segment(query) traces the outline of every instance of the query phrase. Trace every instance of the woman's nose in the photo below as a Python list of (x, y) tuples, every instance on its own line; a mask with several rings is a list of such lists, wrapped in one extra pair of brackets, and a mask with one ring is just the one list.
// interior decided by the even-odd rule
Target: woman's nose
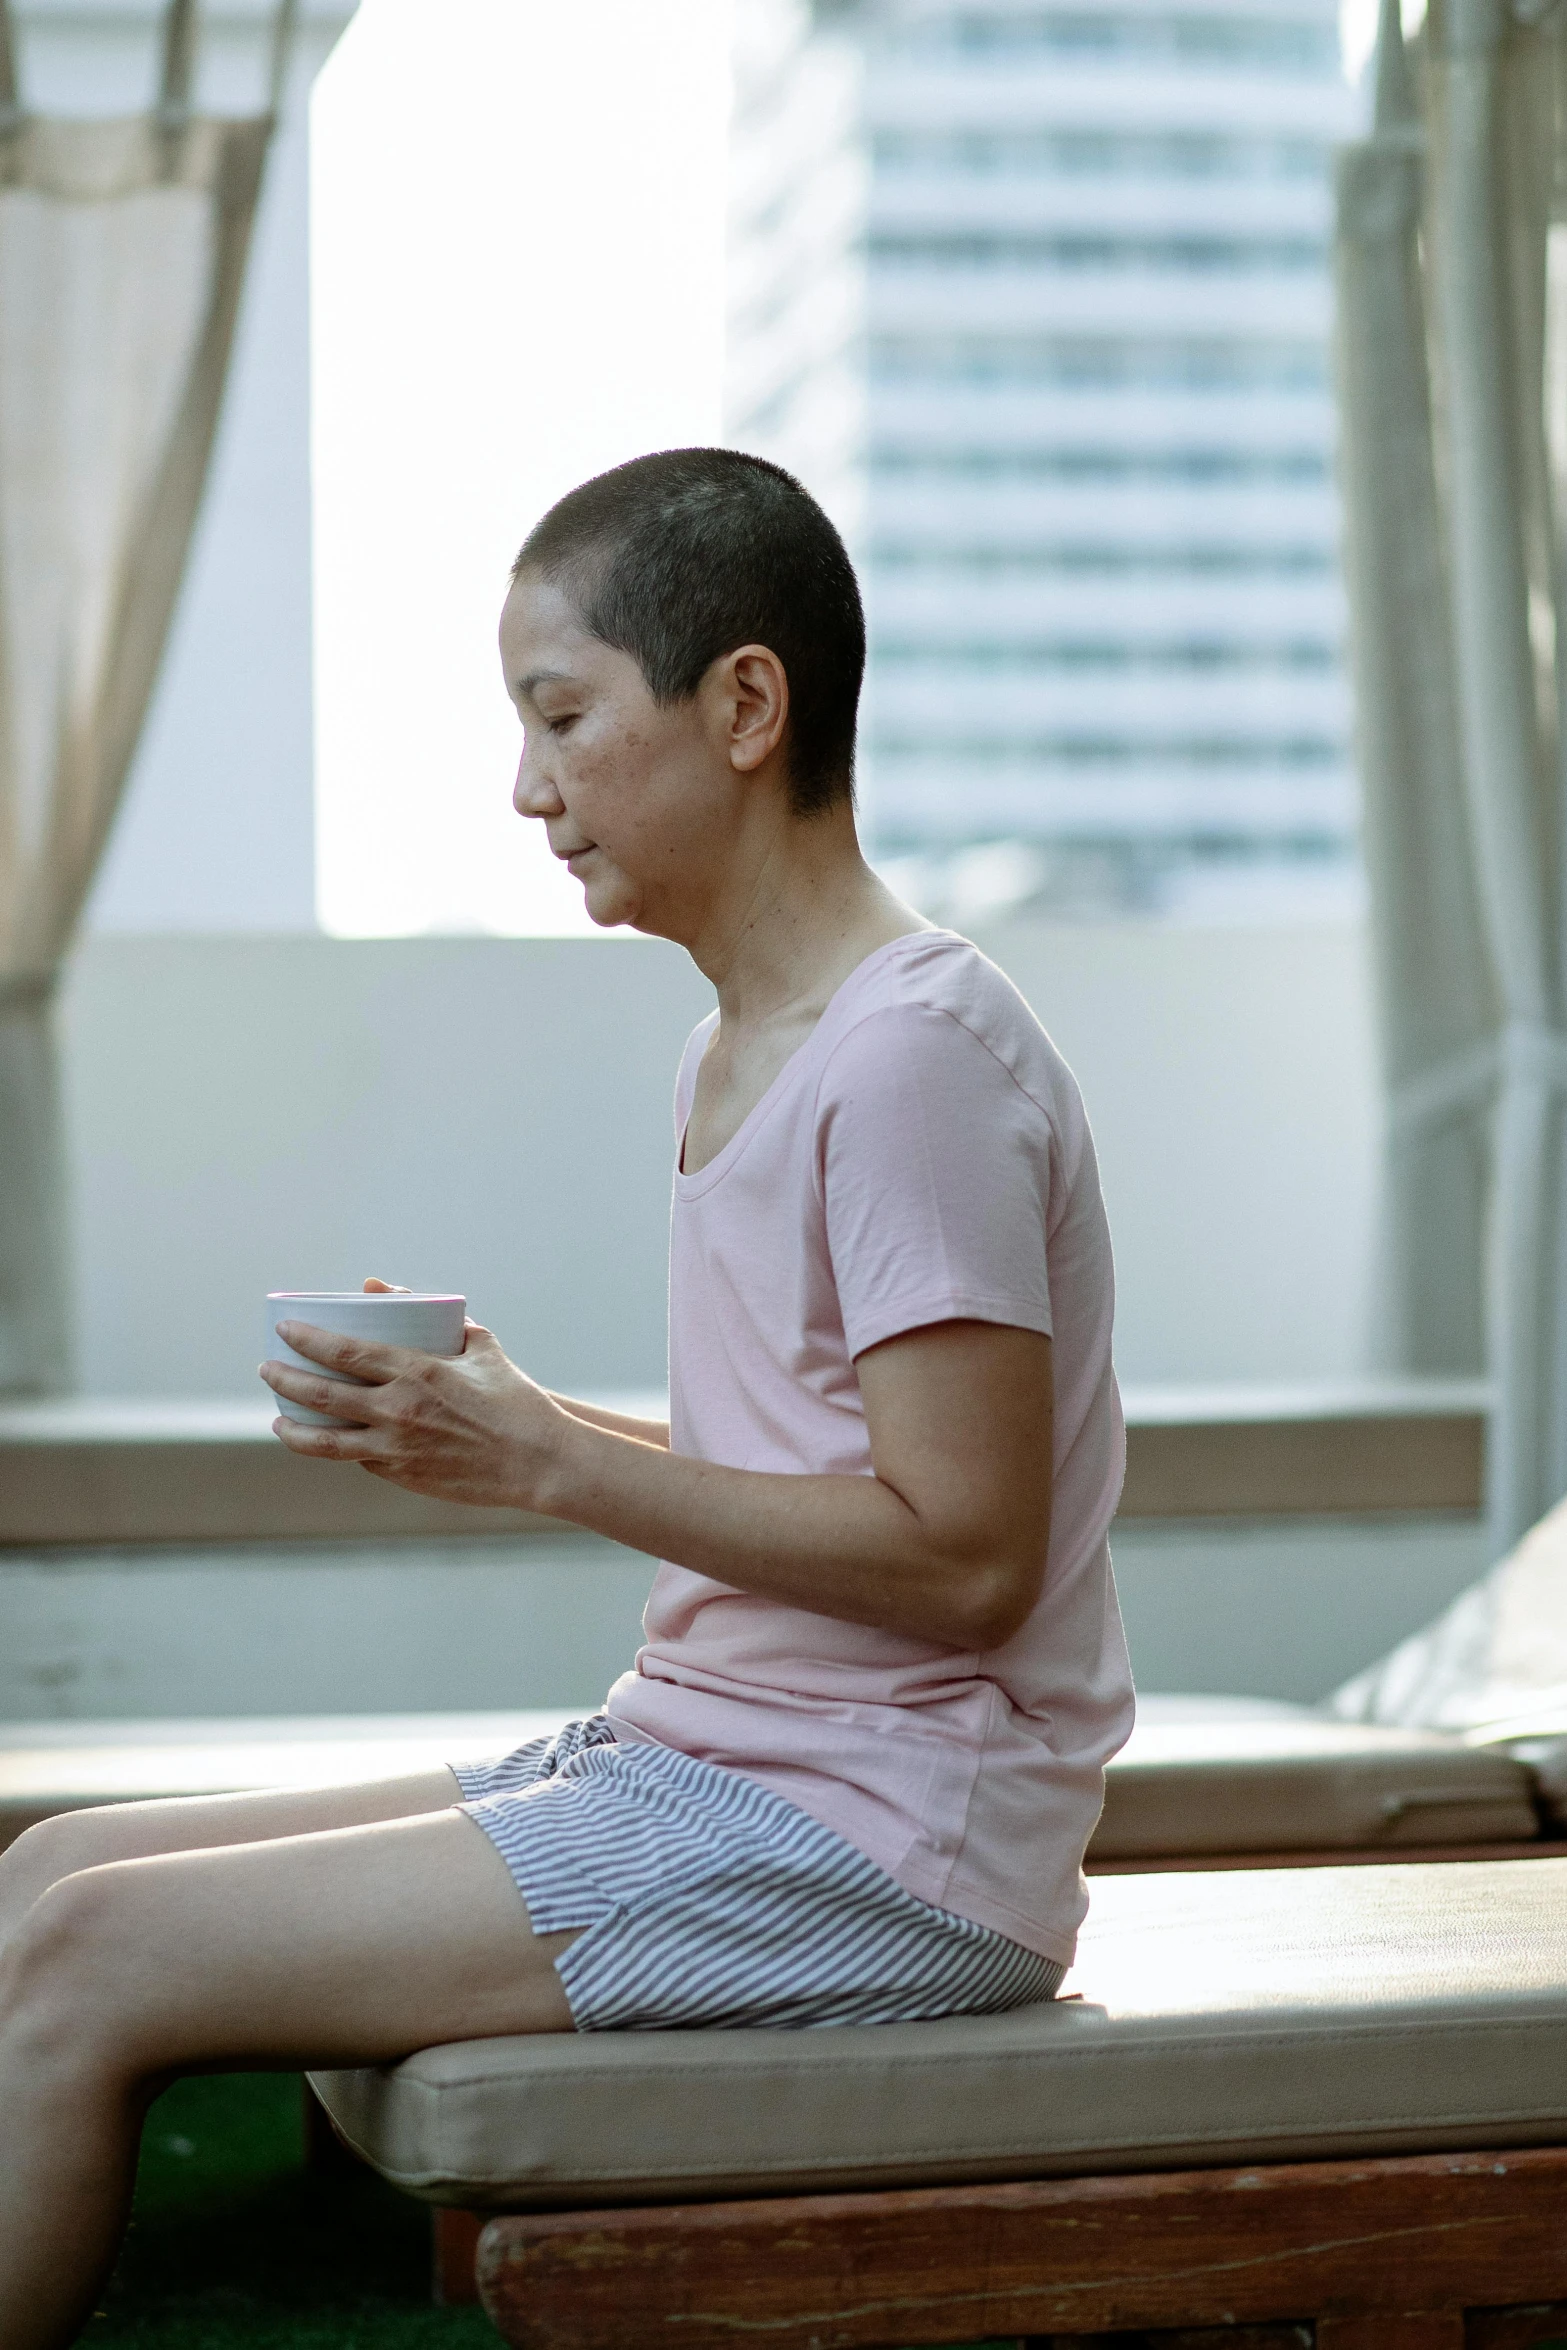
[(547, 818), (564, 812), (564, 805), (556, 787), (539, 762), (530, 757), (529, 749), (526, 744), (518, 768), (511, 801), (517, 813), (526, 817)]

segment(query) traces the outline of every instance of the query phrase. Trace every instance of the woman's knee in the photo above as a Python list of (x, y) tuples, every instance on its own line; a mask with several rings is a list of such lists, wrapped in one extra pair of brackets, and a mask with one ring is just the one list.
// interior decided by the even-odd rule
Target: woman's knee
[(76, 1856), (83, 1850), (81, 1823), (92, 1815), (83, 1813), (62, 1813), (31, 1824), (0, 1853), (0, 1883), (15, 1875), (37, 1876), (50, 1871), (57, 1876), (71, 1873), (82, 1863)]
[(58, 1878), (33, 1901), (0, 1950), (0, 2034), (24, 2060), (51, 2073), (122, 2071), (131, 2057), (132, 2018), (120, 1997), (116, 1954), (120, 1941), (124, 1890), (114, 1869), (92, 1868)]
[(21, 1913), (56, 1882), (118, 1855), (114, 1838), (97, 1812), (86, 1810), (56, 1815), (31, 1825), (0, 1854), (0, 1939), (13, 1930)]

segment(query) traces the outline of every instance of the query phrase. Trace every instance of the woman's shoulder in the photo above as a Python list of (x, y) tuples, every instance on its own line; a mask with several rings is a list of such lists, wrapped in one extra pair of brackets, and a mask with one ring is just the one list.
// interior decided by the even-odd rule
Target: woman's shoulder
[(840, 1082), (856, 1082), (894, 1054), (917, 1063), (985, 1056), (1048, 1115), (1077, 1090), (1069, 1069), (1016, 984), (972, 942), (949, 930), (909, 933), (863, 965), (837, 999), (826, 1061)]

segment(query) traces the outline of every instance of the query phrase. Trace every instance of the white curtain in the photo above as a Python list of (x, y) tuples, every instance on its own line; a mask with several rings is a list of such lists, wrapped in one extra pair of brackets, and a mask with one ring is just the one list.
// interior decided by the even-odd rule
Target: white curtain
[(1396, 16), (1381, 45), (1373, 135), (1339, 156), (1336, 274), (1342, 477), (1365, 853), (1375, 908), (1374, 940), (1388, 1106), (1380, 1324), (1390, 1367), (1432, 1374), (1478, 1373), (1485, 1357), (1482, 1275), (1489, 1067), (1494, 1005), (1467, 842), (1446, 575), (1427, 371), (1427, 308), (1420, 264), (1423, 158)]
[(1403, 51), (1397, 0), (1383, 0), (1374, 132), (1340, 159), (1337, 257), (1349, 592), (1389, 1110), (1388, 1321), (1396, 1361), (1415, 1371), (1473, 1368), (1480, 1334), (1496, 1393), (1487, 1472), (1494, 1549), (1503, 1551), (1567, 1490), (1567, 1042), (1562, 983), (1562, 593), (1563, 443), (1567, 438), (1561, 214), (1567, 150), (1562, 9), (1517, 11), (1505, 0), (1434, 0), (1413, 73)]
[[(57, 1388), (68, 1378), (61, 1158), (50, 1008), (57, 978), (109, 830), (157, 673), (203, 486), (224, 384), (272, 112), (239, 121), (200, 117), (188, 105), (196, 19), (189, 0), (173, 0), (166, 29), (162, 99), (150, 113), (125, 120), (77, 121), (34, 118), (17, 107), (7, 19), (0, 7), (0, 1389)], [(288, 32), (287, 9), (279, 12), (273, 54), (273, 101)]]

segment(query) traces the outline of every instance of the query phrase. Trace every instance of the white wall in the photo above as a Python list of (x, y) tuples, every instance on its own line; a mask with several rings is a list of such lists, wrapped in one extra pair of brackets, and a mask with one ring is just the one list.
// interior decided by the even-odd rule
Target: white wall
[(371, 1271), (418, 1286), (461, 1287), (529, 1367), (555, 1385), (639, 1386), (663, 1381), (671, 1073), (684, 1038), (711, 998), (683, 956), (654, 942), (431, 940), (358, 942), (236, 939), (91, 941), (74, 968), (63, 1012), (66, 1107), (76, 1213), (80, 1384), (101, 1393), (252, 1394), (266, 1289), (353, 1286)]
[[(635, 1653), (653, 1563), (605, 1541), (569, 1537), (532, 1543), (480, 1538), (442, 1544), (261, 1545), (117, 1551), (0, 1551), (0, 1721), (595, 1706)], [(1124, 1524), (1111, 1537), (1129, 1644), (1140, 1687), (1316, 1700), (1429, 1620), (1486, 1564), (1478, 1520), (1395, 1520), (1271, 1524)]]
[[(92, 939), (78, 957), (62, 1007), (83, 1384), (102, 1393), (251, 1394), (265, 1288), (354, 1283), (371, 1269), (419, 1283), (460, 1284), (531, 1371), (566, 1388), (643, 1387), (663, 1378), (671, 1078), (682, 1040), (711, 999), (679, 951), (651, 941), (213, 939)], [(1293, 1379), (1362, 1369), (1374, 1225), (1376, 1105), (1363, 942), (1354, 926), (1195, 930), (1170, 925), (1012, 926), (983, 939), (1018, 979), (1078, 1070), (1095, 1124), (1118, 1254), (1120, 1365), (1127, 1380)], [(604, 1543), (14, 1555), (0, 1563), (0, 1612), (9, 1627), (0, 1716), (592, 1703), (632, 1650), (647, 1563)], [(1268, 1526), (1126, 1524), (1114, 1540), (1134, 1661), (1143, 1684), (1315, 1698), (1432, 1616), (1484, 1563), (1477, 1520)]]
[[(412, 1283), (462, 1287), (532, 1372), (563, 1387), (641, 1387), (663, 1379), (671, 1083), (680, 1045), (711, 994), (679, 950), (649, 940), (96, 939), (76, 959), (63, 1010), (81, 1385), (97, 1393), (252, 1393), (260, 1297), (269, 1286), (349, 1286), (371, 1271)], [(1017, 978), (1079, 1072), (1096, 1130), (1118, 1253), (1120, 1369), (1127, 1380), (1292, 1379), (1361, 1369), (1374, 1209), (1375, 1105), (1361, 937), (1351, 926), (1211, 930), (1120, 924), (999, 930), (985, 941)]]
[(1057, 926), (1017, 924), (983, 930), (980, 941), (1018, 984), (1075, 1068), (1092, 1119), (1117, 1254), (1117, 1354), (1123, 1379), (1155, 1382), (1306, 1377), (1367, 1369), (1375, 1359), (1369, 1319), (1376, 1223), (1380, 1109), (1367, 940), (1358, 922), (1213, 928), (1130, 922)]

